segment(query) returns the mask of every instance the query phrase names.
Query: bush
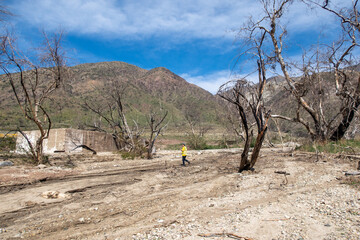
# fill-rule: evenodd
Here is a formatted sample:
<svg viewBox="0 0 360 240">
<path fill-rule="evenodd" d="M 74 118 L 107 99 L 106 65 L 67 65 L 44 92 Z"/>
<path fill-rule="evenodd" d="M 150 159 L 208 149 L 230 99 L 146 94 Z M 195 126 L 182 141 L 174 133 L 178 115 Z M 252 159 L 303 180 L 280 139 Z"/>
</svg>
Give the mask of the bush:
<svg viewBox="0 0 360 240">
<path fill-rule="evenodd" d="M 0 151 L 7 151 L 5 152 L 11 151 L 16 149 L 16 138 L 14 137 L 1 137 L 0 140 Z"/>
<path fill-rule="evenodd" d="M 134 152 L 130 152 L 122 151 L 124 152 L 120 152 L 122 159 L 125 159 L 130 160 L 128 159 L 132 160 L 136 158 L 135 157 L 138 155 Z"/>
<path fill-rule="evenodd" d="M 187 142 L 188 142 L 189 147 L 192 149 L 197 150 L 201 150 L 206 149 L 207 146 L 206 141 L 204 137 L 196 136 L 190 136 Z"/>
</svg>

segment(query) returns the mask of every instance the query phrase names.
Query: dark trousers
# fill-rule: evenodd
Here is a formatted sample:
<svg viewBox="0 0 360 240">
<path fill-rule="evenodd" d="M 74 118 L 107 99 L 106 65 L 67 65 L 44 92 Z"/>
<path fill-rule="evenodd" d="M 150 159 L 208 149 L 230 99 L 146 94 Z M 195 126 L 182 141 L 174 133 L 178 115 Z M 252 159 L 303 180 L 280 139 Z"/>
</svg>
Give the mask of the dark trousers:
<svg viewBox="0 0 360 240">
<path fill-rule="evenodd" d="M 186 158 L 186 156 L 182 156 L 182 162 L 184 163 L 182 163 L 184 166 L 186 161 L 189 165 L 190 163 Z"/>
</svg>

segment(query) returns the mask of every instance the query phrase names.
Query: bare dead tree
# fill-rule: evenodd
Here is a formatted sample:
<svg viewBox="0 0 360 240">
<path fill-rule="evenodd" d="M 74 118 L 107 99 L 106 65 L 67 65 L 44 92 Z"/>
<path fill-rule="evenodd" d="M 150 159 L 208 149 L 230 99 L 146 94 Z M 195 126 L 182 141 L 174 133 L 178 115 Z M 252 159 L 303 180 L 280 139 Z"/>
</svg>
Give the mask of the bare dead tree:
<svg viewBox="0 0 360 240">
<path fill-rule="evenodd" d="M 358 80 L 353 85 L 349 79 L 350 75 L 348 71 L 341 69 L 342 63 L 350 62 L 349 57 L 354 49 L 358 47 L 357 38 L 360 32 L 360 28 L 358 4 L 358 0 L 352 1 L 352 8 L 345 8 L 337 10 L 329 8 L 329 0 L 326 0 L 322 8 L 336 15 L 341 21 L 342 28 L 346 39 L 337 46 L 332 46 L 331 50 L 331 54 L 329 57 L 329 61 L 332 65 L 335 78 L 336 95 L 343 101 L 340 109 L 341 115 L 341 122 L 333 132 L 330 138 L 332 140 L 339 140 L 344 136 L 355 116 L 360 104 L 360 76 L 358 76 Z M 346 41 L 349 43 L 344 47 L 342 47 Z"/>
<path fill-rule="evenodd" d="M 19 129 L 21 134 L 25 137 L 29 145 L 30 152 L 34 161 L 40 163 L 44 163 L 43 152 L 43 141 L 48 138 L 52 124 L 51 119 L 44 105 L 49 98 L 61 85 L 65 79 L 65 54 L 62 48 L 63 32 L 57 33 L 49 37 L 44 31 L 43 34 L 44 41 L 42 47 L 36 52 L 37 56 L 32 57 L 37 59 L 36 63 L 32 62 L 18 50 L 15 45 L 15 39 L 9 34 L 2 38 L 0 49 L 2 53 L 0 67 L 9 83 L 10 84 L 16 100 L 25 118 L 33 122 L 39 131 L 40 135 L 34 144 L 26 137 L 24 132 Z"/>
<path fill-rule="evenodd" d="M 147 119 L 150 131 L 150 135 L 148 140 L 147 153 L 147 158 L 152 160 L 153 156 L 153 150 L 158 136 L 160 135 L 161 131 L 165 129 L 168 123 L 164 123 L 165 120 L 168 114 L 168 111 L 164 111 L 166 112 L 164 113 L 160 115 L 160 114 L 156 112 L 152 112 L 149 114 L 149 118 Z"/>
<path fill-rule="evenodd" d="M 123 102 L 126 91 L 126 87 L 122 86 L 119 82 L 115 80 L 111 80 L 105 85 L 104 89 L 95 89 L 97 92 L 97 100 L 95 101 L 87 99 L 84 103 L 84 107 L 88 109 L 100 117 L 100 121 L 106 122 L 104 126 L 100 123 L 95 124 L 91 126 L 94 130 L 111 133 L 114 139 L 116 146 L 118 150 L 133 151 L 137 151 L 137 142 L 142 132 L 139 129 L 135 121 L 135 129 L 130 128 L 127 119 Z"/>
<path fill-rule="evenodd" d="M 189 137 L 189 146 L 194 149 L 202 149 L 204 148 L 206 144 L 205 137 L 206 133 L 211 129 L 211 126 L 204 124 L 204 122 L 201 114 L 199 109 L 187 109 L 185 112 L 185 117 L 184 115 L 187 124 L 190 128 L 186 131 Z"/>
<path fill-rule="evenodd" d="M 0 22 L 4 22 L 6 21 L 8 17 L 13 16 L 12 12 L 9 11 L 4 5 L 0 4 Z"/>
<path fill-rule="evenodd" d="M 221 116 L 220 121 L 221 119 L 221 123 L 225 128 L 225 130 L 223 134 L 223 144 L 228 148 L 230 143 L 231 144 L 238 144 L 242 141 L 245 141 L 244 132 L 240 123 L 239 125 L 239 114 L 238 116 L 237 111 L 236 106 L 228 102 L 224 102 L 224 107 L 226 110 Z"/>
<path fill-rule="evenodd" d="M 329 113 L 324 111 L 324 106 L 325 102 L 321 99 L 323 93 L 320 89 L 317 94 L 312 94 L 316 101 L 306 97 L 309 90 L 314 86 L 316 81 L 321 81 L 325 84 L 331 82 L 329 78 L 321 74 L 319 64 L 326 65 L 326 63 L 321 61 L 317 57 L 315 62 L 308 61 L 302 68 L 303 73 L 300 81 L 296 81 L 290 74 L 290 68 L 288 63 L 284 57 L 284 38 L 287 32 L 285 28 L 279 23 L 286 9 L 292 4 L 293 0 L 261 0 L 265 15 L 261 17 L 259 21 L 252 21 L 253 31 L 265 31 L 271 40 L 271 44 L 276 55 L 276 60 L 279 65 L 287 83 L 288 87 L 287 89 L 295 99 L 298 106 L 295 117 L 291 117 L 276 115 L 271 117 L 297 122 L 303 125 L 310 135 L 312 139 L 316 141 L 337 140 L 341 139 L 344 135 L 352 120 L 355 112 L 358 108 L 360 103 L 360 79 L 350 88 L 350 73 L 344 67 L 344 63 L 350 63 L 351 53 L 357 45 L 354 25 L 342 25 L 345 37 L 340 41 L 329 48 L 328 60 L 327 64 L 333 65 L 330 70 L 335 80 L 336 95 L 341 103 L 339 109 L 334 116 L 328 117 Z M 318 53 L 312 56 L 318 56 Z"/>
<path fill-rule="evenodd" d="M 268 121 L 270 117 L 270 111 L 265 110 L 263 95 L 267 80 L 266 75 L 266 66 L 270 63 L 266 61 L 269 59 L 265 54 L 263 50 L 263 45 L 265 38 L 265 32 L 258 34 L 254 34 L 254 32 L 248 32 L 249 28 L 244 28 L 243 32 L 250 33 L 249 38 L 249 43 L 252 47 L 243 54 L 250 54 L 255 56 L 258 76 L 258 83 L 256 84 L 244 79 L 236 80 L 235 85 L 231 86 L 232 82 L 229 82 L 221 86 L 217 94 L 222 98 L 236 106 L 237 110 L 245 135 L 245 143 L 240 162 L 239 171 L 249 170 L 253 168 L 258 158 L 267 131 Z M 255 143 L 250 160 L 249 157 L 250 145 L 253 135 L 253 131 L 250 132 L 251 120 L 250 115 L 254 119 L 257 129 L 257 134 Z"/>
<path fill-rule="evenodd" d="M 324 0 L 320 2 L 319 1 L 309 0 L 304 0 L 305 3 L 308 3 L 313 4 L 326 10 L 332 13 L 338 17 L 342 22 L 342 23 L 346 25 L 350 25 L 354 27 L 360 32 L 360 26 L 359 17 L 360 13 L 358 9 L 358 0 L 352 0 L 352 6 L 349 8 L 336 8 L 336 6 L 330 6 L 332 5 L 330 1 L 331 0 Z"/>
</svg>

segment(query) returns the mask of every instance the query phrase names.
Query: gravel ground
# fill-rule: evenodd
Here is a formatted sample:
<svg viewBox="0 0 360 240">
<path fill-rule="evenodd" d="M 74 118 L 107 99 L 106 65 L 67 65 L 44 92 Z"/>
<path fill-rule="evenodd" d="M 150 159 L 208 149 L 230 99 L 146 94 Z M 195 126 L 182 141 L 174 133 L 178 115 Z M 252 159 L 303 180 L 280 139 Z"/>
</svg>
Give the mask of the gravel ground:
<svg viewBox="0 0 360 240">
<path fill-rule="evenodd" d="M 180 167 L 181 159 L 178 152 L 164 151 L 151 161 L 140 159 L 126 161 L 110 154 L 101 156 L 73 159 L 74 166 L 70 169 L 59 166 L 32 167 L 10 166 L 1 169 L 5 182 L 1 182 L 0 231 L 0 239 L 134 239 L 230 239 L 277 240 L 360 239 L 360 195 L 359 190 L 345 183 L 348 177 L 344 176 L 344 171 L 354 170 L 356 163 L 350 160 L 343 160 L 330 155 L 324 156 L 318 161 L 311 154 L 287 153 L 281 149 L 264 149 L 257 164 L 254 172 L 236 173 L 240 155 L 239 150 L 197 151 L 190 151 L 191 164 L 186 167 Z M 66 197 L 49 199 L 43 197 L 46 191 L 54 191 Z M 277 170 L 286 171 L 290 175 L 276 174 Z M 41 178 L 34 178 L 35 173 L 41 173 Z M 358 177 L 353 177 L 352 181 L 360 181 Z"/>
</svg>

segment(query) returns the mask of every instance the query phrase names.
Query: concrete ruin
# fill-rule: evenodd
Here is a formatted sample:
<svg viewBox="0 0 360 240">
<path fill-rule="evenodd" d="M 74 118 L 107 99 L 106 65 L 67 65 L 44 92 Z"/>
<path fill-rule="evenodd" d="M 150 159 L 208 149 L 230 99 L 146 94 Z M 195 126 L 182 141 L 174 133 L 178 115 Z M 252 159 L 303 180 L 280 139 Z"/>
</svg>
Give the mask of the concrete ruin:
<svg viewBox="0 0 360 240">
<path fill-rule="evenodd" d="M 91 152 L 85 148 L 80 146 L 86 146 L 93 150 L 97 152 L 112 152 L 117 150 L 115 143 L 111 134 L 101 132 L 89 131 L 65 128 L 59 129 L 51 129 L 48 139 L 45 139 L 43 145 L 43 150 L 44 154 L 52 155 L 58 153 L 66 153 L 70 154 L 75 153 L 82 153 Z M 16 152 L 20 154 L 28 152 L 30 148 L 25 138 L 20 134 L 18 134 L 16 142 Z M 35 145 L 36 140 L 40 134 L 40 132 L 35 130 L 36 131 L 24 131 L 24 132 L 31 143 Z"/>
</svg>

